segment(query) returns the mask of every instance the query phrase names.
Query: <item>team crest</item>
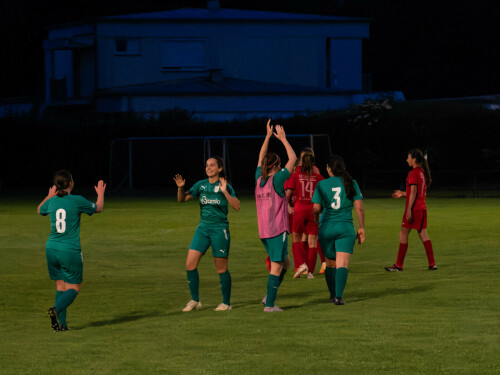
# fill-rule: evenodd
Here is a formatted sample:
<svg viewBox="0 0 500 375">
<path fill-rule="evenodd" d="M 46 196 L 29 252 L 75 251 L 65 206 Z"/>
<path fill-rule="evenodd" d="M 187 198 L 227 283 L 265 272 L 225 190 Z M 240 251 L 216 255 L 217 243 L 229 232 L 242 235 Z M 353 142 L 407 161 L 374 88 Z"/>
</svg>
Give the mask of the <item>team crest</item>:
<svg viewBox="0 0 500 375">
<path fill-rule="evenodd" d="M 216 185 L 214 188 L 214 192 L 216 193 L 219 192 L 220 188 L 220 186 Z"/>
</svg>

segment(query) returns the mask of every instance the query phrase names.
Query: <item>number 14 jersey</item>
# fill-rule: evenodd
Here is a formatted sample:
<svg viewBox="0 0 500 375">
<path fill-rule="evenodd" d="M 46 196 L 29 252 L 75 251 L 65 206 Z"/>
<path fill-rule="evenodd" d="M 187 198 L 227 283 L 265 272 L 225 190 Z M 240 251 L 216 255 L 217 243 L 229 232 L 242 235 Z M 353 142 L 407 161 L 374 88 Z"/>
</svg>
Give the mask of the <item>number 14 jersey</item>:
<svg viewBox="0 0 500 375">
<path fill-rule="evenodd" d="M 291 175 L 287 188 L 293 190 L 295 194 L 295 199 L 294 206 L 307 205 L 311 205 L 314 192 L 318 182 L 324 179 L 320 174 L 313 171 L 309 177 L 307 173 L 301 171 L 300 167 L 297 167 L 297 171 Z"/>
<path fill-rule="evenodd" d="M 334 176 L 319 182 L 313 195 L 312 202 L 315 203 L 320 204 L 323 210 L 320 219 L 320 223 L 327 222 L 338 222 L 353 221 L 352 217 L 353 201 L 363 199 L 362 195 L 359 188 L 358 184 L 354 179 L 353 184 L 355 191 L 355 195 L 352 200 L 348 199 L 346 195 L 342 179 L 343 178 Z"/>
</svg>

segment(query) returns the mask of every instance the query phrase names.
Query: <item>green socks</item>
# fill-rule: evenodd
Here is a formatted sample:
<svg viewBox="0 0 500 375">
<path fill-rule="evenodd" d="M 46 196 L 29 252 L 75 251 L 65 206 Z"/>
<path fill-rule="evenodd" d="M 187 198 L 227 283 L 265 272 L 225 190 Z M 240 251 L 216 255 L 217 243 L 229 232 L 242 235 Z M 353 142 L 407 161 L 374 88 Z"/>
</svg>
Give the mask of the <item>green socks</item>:
<svg viewBox="0 0 500 375">
<path fill-rule="evenodd" d="M 59 319 L 61 319 L 61 312 L 63 315 L 65 321 L 66 315 L 65 317 L 67 308 L 74 300 L 77 297 L 78 293 L 75 289 L 69 289 L 64 292 L 60 292 L 61 294 L 57 297 L 55 306 L 58 316 Z M 57 296 L 57 292 L 56 295 Z"/>
<path fill-rule="evenodd" d="M 219 273 L 220 283 L 223 299 L 223 303 L 227 305 L 230 305 L 231 285 L 231 277 L 230 273 L 227 269 L 225 273 Z"/>
<path fill-rule="evenodd" d="M 282 282 L 287 271 L 287 269 L 283 268 L 279 277 L 279 282 L 281 285 L 281 281 Z"/>
<path fill-rule="evenodd" d="M 337 268 L 335 278 L 335 296 L 341 298 L 342 298 L 344 289 L 347 281 L 348 273 L 348 269 L 344 267 L 339 267 L 341 268 Z"/>
<path fill-rule="evenodd" d="M 280 283 L 280 276 L 269 274 L 267 286 L 267 295 L 265 307 L 273 307 L 274 305 L 277 293 Z"/>
<path fill-rule="evenodd" d="M 191 295 L 192 300 L 199 302 L 199 275 L 197 269 L 195 269 L 191 271 L 187 269 L 187 278 Z"/>
<path fill-rule="evenodd" d="M 334 298 L 335 296 L 335 290 L 336 284 L 335 280 L 336 276 L 336 268 L 327 266 L 325 269 L 325 280 L 327 284 L 330 294 L 330 298 Z"/>
<path fill-rule="evenodd" d="M 67 325 L 66 320 L 66 310 L 62 310 L 64 311 L 58 312 L 58 319 L 61 325 Z M 57 304 L 57 299 L 65 292 L 57 290 L 56 292 L 56 296 L 55 300 Z"/>
</svg>

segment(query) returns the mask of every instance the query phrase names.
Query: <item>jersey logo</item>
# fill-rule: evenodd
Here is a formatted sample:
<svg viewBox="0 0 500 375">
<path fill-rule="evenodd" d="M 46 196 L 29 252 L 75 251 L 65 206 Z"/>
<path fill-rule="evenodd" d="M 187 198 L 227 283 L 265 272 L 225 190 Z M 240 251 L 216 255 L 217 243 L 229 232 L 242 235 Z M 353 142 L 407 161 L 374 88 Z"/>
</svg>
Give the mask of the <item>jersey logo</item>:
<svg viewBox="0 0 500 375">
<path fill-rule="evenodd" d="M 203 204 L 215 204 L 220 205 L 221 203 L 222 202 L 218 199 L 207 199 L 207 197 L 206 196 L 202 196 L 200 199 L 200 202 Z"/>
<path fill-rule="evenodd" d="M 220 249 L 219 251 L 224 254 L 225 252 L 225 250 L 224 249 Z"/>
<path fill-rule="evenodd" d="M 220 188 L 220 186 L 216 185 L 214 188 L 214 192 L 216 193 L 219 192 Z"/>
<path fill-rule="evenodd" d="M 203 185 L 201 185 L 200 188 L 200 190 L 204 190 L 207 188 Z"/>
</svg>

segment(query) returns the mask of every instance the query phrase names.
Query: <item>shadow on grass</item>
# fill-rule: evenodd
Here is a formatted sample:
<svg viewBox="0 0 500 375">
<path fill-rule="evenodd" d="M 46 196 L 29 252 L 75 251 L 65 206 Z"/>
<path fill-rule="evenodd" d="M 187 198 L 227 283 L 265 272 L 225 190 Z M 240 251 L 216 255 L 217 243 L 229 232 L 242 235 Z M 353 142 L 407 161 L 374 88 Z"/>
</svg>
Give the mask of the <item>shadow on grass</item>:
<svg viewBox="0 0 500 375">
<path fill-rule="evenodd" d="M 78 330 L 87 328 L 92 327 L 101 327 L 103 326 L 119 324 L 136 321 L 142 319 L 156 317 L 161 317 L 169 315 L 181 315 L 182 311 L 177 312 L 164 313 L 154 312 L 146 314 L 131 313 L 123 315 L 110 319 L 103 320 L 92 322 L 86 324 L 75 326 L 71 325 L 71 330 Z"/>
</svg>

